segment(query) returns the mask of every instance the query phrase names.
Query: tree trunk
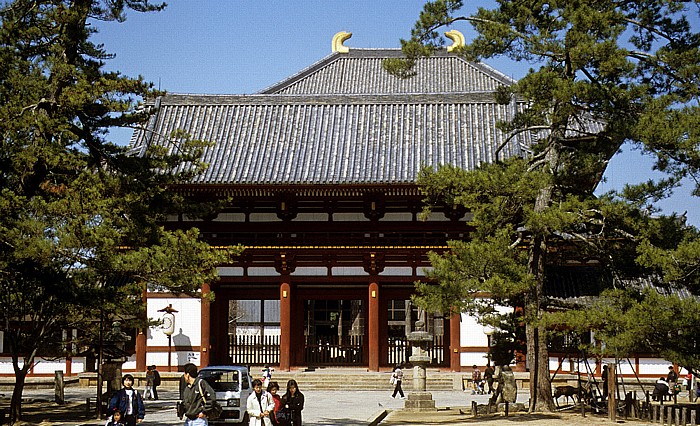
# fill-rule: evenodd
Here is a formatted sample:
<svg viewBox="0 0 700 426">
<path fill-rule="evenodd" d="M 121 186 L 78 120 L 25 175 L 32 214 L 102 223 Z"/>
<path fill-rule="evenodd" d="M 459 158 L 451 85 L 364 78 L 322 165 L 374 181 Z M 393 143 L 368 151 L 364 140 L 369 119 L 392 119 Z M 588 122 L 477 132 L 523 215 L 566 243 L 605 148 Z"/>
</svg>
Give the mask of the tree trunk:
<svg viewBox="0 0 700 426">
<path fill-rule="evenodd" d="M 26 376 L 29 370 L 27 364 L 20 369 L 15 365 L 15 385 L 13 391 L 11 402 L 10 411 L 9 424 L 14 424 L 19 422 L 22 418 L 22 399 L 23 389 L 25 384 Z"/>
<path fill-rule="evenodd" d="M 529 263 L 530 271 L 536 278 L 536 285 L 531 290 L 527 297 L 526 309 L 525 313 L 527 320 L 526 330 L 528 367 L 530 371 L 530 412 L 541 411 L 555 411 L 554 402 L 552 397 L 549 367 L 549 355 L 545 330 L 532 325 L 532 321 L 540 318 L 542 311 L 542 303 L 544 296 L 543 290 L 544 278 L 544 260 L 547 246 L 543 238 L 537 237 L 531 247 Z"/>
<path fill-rule="evenodd" d="M 555 407 L 552 395 L 549 367 L 549 358 L 546 331 L 540 327 L 529 325 L 527 333 L 527 345 L 530 374 L 530 393 L 531 397 L 529 411 L 554 411 Z M 528 324 L 539 319 L 542 315 L 543 303 L 545 299 L 544 290 L 545 267 L 548 244 L 546 235 L 534 235 L 530 248 L 528 266 L 529 273 L 535 277 L 535 284 L 527 296 L 526 305 L 526 317 Z M 541 189 L 535 202 L 534 211 L 538 213 L 543 212 L 550 206 L 552 198 L 553 183 Z M 559 148 L 556 142 L 551 140 L 544 160 L 550 172 L 554 174 L 557 170 L 559 159 Z"/>
</svg>

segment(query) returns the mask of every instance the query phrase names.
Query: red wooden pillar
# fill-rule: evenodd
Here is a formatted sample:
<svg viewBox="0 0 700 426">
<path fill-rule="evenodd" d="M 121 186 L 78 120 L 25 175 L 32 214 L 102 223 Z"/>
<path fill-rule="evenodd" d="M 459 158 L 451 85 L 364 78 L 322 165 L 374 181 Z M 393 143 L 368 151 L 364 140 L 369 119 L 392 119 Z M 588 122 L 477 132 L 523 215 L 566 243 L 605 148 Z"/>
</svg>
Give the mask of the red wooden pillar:
<svg viewBox="0 0 700 426">
<path fill-rule="evenodd" d="M 136 371 L 145 371 L 146 367 L 146 359 L 147 343 L 145 331 L 143 328 L 140 328 L 136 337 L 136 349 L 135 347 L 136 355 Z M 147 312 L 147 288 L 145 284 L 142 293 L 142 302 L 144 306 L 144 311 Z"/>
<path fill-rule="evenodd" d="M 292 297 L 288 274 L 287 276 L 282 276 L 282 281 L 280 285 L 280 362 L 279 369 L 283 371 L 290 371 L 291 363 L 291 297 Z"/>
<path fill-rule="evenodd" d="M 367 329 L 368 345 L 368 371 L 379 371 L 379 291 L 378 278 L 375 274 L 370 277 L 370 283 L 368 289 L 368 297 L 369 301 L 368 306 L 368 325 Z"/>
<path fill-rule="evenodd" d="M 450 317 L 450 365 L 451 371 L 456 372 L 461 371 L 460 348 L 461 350 L 460 333 L 460 324 L 461 314 L 457 312 Z"/>
<path fill-rule="evenodd" d="M 211 347 L 210 342 L 211 305 L 207 297 L 210 292 L 210 285 L 205 282 L 202 286 L 201 317 L 201 327 L 200 360 L 200 367 L 205 367 L 209 365 L 210 361 L 210 357 L 209 352 Z"/>
</svg>

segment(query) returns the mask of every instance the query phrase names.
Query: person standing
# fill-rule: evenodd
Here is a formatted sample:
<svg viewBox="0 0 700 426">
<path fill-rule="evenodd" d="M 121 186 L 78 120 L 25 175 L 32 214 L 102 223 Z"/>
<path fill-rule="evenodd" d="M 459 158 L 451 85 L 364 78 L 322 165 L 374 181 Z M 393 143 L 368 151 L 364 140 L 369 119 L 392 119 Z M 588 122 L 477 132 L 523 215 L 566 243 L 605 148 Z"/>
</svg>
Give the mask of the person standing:
<svg viewBox="0 0 700 426">
<path fill-rule="evenodd" d="M 392 381 L 395 385 L 393 393 L 391 398 L 396 398 L 397 393 L 400 394 L 400 399 L 405 399 L 404 393 L 402 389 L 403 372 L 400 366 L 401 365 L 397 365 L 392 373 Z"/>
<path fill-rule="evenodd" d="M 269 365 L 265 365 L 263 369 L 262 370 L 262 378 L 263 388 L 267 389 L 271 380 L 272 374 L 274 370 L 273 368 L 269 367 Z"/>
<path fill-rule="evenodd" d="M 270 381 L 270 382 L 267 388 L 267 392 L 271 395 L 274 403 L 274 407 L 273 411 L 270 415 L 270 419 L 273 426 L 280 425 L 276 417 L 277 413 L 282 406 L 281 403 L 281 397 L 278 392 L 279 392 L 279 384 L 275 381 Z"/>
<path fill-rule="evenodd" d="M 262 389 L 262 380 L 256 379 L 251 383 L 254 391 L 247 399 L 246 408 L 249 418 L 249 426 L 272 426 L 271 418 L 274 414 L 275 403 L 271 395 Z"/>
<path fill-rule="evenodd" d="M 130 374 L 125 374 L 122 379 L 123 388 L 115 393 L 110 400 L 108 408 L 108 413 L 112 413 L 118 410 L 122 415 L 122 421 L 127 426 L 134 426 L 138 423 L 142 422 L 145 416 L 145 406 L 139 392 L 133 389 L 134 377 Z"/>
<path fill-rule="evenodd" d="M 607 364 L 603 366 L 601 375 L 602 383 L 602 401 L 600 401 L 604 403 L 607 399 L 608 395 L 608 366 Z"/>
<path fill-rule="evenodd" d="M 477 366 L 478 365 L 473 365 L 472 378 L 472 384 L 473 386 L 472 395 L 477 394 L 481 394 L 481 373 Z"/>
<path fill-rule="evenodd" d="M 156 367 L 156 365 L 152 365 L 151 368 L 154 374 L 154 381 L 152 389 L 154 400 L 158 400 L 159 399 L 157 389 L 157 387 L 161 385 L 161 378 L 159 373 Z"/>
<path fill-rule="evenodd" d="M 194 364 L 190 363 L 184 365 L 184 377 L 186 385 L 183 391 L 182 405 L 184 410 L 185 426 L 208 426 L 208 419 L 204 409 L 204 403 L 205 399 L 209 403 L 216 401 L 216 393 L 206 381 L 197 377 L 198 369 Z"/>
<path fill-rule="evenodd" d="M 668 384 L 670 391 L 670 393 L 674 394 L 678 393 L 676 391 L 676 386 L 678 379 L 678 375 L 673 366 L 668 367 L 669 371 L 666 380 Z"/>
<path fill-rule="evenodd" d="M 155 376 L 151 367 L 149 366 L 146 373 L 146 383 L 143 395 L 143 399 L 146 400 L 154 399 L 154 395 L 153 388 Z"/>
<path fill-rule="evenodd" d="M 484 375 L 484 379 L 486 380 L 488 387 L 488 393 L 491 394 L 494 389 L 493 385 L 494 383 L 494 377 L 493 377 L 495 372 L 494 368 L 489 364 L 491 363 L 487 361 L 486 370 L 485 368 Z"/>
<path fill-rule="evenodd" d="M 107 426 L 125 426 L 123 422 L 122 421 L 122 415 L 119 409 L 116 409 L 113 413 L 111 418 L 106 425 Z"/>
<path fill-rule="evenodd" d="M 290 413 L 291 420 L 290 425 L 295 426 L 302 426 L 302 411 L 304 407 L 304 395 L 299 391 L 297 383 L 293 378 L 287 382 L 287 391 L 282 397 L 282 407 L 286 408 Z"/>
</svg>

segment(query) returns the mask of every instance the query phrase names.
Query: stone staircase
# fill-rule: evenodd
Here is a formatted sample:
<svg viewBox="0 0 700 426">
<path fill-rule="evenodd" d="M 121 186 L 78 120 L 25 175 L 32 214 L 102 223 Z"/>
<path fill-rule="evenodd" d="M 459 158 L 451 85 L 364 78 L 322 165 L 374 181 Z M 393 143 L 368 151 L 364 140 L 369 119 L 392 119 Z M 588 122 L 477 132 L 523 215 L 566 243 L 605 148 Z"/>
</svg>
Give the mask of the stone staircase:
<svg viewBox="0 0 700 426">
<path fill-rule="evenodd" d="M 282 391 L 286 388 L 286 384 L 289 379 L 297 380 L 300 390 L 339 390 L 381 390 L 390 391 L 394 387 L 389 383 L 391 372 L 368 372 L 364 370 L 328 369 L 317 369 L 312 371 L 273 372 L 272 380 L 278 382 Z M 426 385 L 428 391 L 462 389 L 462 373 L 428 371 Z M 412 389 L 413 371 L 404 369 L 403 389 L 408 390 Z M 253 375 L 255 377 L 256 371 L 252 371 Z"/>
</svg>

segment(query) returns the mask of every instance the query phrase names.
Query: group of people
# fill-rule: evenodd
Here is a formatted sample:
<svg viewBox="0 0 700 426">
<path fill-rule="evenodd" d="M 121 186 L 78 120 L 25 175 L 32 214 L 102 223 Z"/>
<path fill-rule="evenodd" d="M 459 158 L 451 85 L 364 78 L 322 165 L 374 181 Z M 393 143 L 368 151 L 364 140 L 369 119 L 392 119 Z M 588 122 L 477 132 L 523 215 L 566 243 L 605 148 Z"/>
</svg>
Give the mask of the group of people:
<svg viewBox="0 0 700 426">
<path fill-rule="evenodd" d="M 280 397 L 279 394 L 279 386 L 277 382 L 270 380 L 265 392 L 263 389 L 263 382 L 259 379 L 255 379 L 252 384 L 254 392 L 249 397 L 247 401 L 246 408 L 250 421 L 250 426 L 301 426 L 302 422 L 302 411 L 304 407 L 304 396 L 298 389 L 298 384 L 293 378 L 287 382 L 287 386 L 286 393 Z"/>
<path fill-rule="evenodd" d="M 252 385 L 254 391 L 248 398 L 246 405 L 250 426 L 302 426 L 302 411 L 304 407 L 304 395 L 299 391 L 297 382 L 292 379 L 287 382 L 286 394 L 279 396 L 279 384 L 272 380 L 269 367 L 265 378 L 268 382 L 266 390 L 263 390 L 263 382 L 260 378 L 253 380 Z M 148 397 L 158 400 L 157 387 L 160 383 L 160 376 L 155 366 L 148 367 L 146 386 L 143 397 L 133 388 L 134 378 L 131 374 L 125 374 L 122 379 L 122 387 L 110 400 L 107 411 L 111 416 L 107 426 L 133 426 L 142 422 L 145 416 L 144 399 Z M 216 393 L 206 380 L 198 378 L 198 369 L 196 365 L 189 363 L 184 366 L 184 371 L 180 385 L 180 400 L 178 414 L 185 419 L 184 426 L 208 426 L 208 420 L 205 408 L 206 403 L 212 405 L 216 400 Z"/>
<path fill-rule="evenodd" d="M 125 374 L 122 378 L 122 389 L 115 393 L 110 400 L 108 407 L 108 412 L 112 414 L 110 420 L 106 426 L 133 426 L 137 423 L 142 422 L 145 416 L 145 410 L 144 399 L 149 399 L 158 400 L 158 395 L 157 388 L 161 383 L 160 375 L 155 365 L 147 367 L 145 388 L 143 393 L 143 397 L 133 388 L 134 378 L 131 374 Z"/>
<path fill-rule="evenodd" d="M 482 377 L 482 374 L 477 365 L 473 365 L 472 378 L 472 394 L 484 394 L 488 392 L 488 394 L 492 393 L 494 389 L 494 375 L 495 371 L 488 361 Z M 485 386 L 488 386 L 488 391 L 486 390 Z"/>
<path fill-rule="evenodd" d="M 678 379 L 678 375 L 673 366 L 669 366 L 669 372 L 666 377 L 660 377 L 655 384 L 652 396 L 654 400 L 662 400 L 669 396 L 675 395 L 680 391 L 680 387 L 677 386 Z"/>
</svg>

